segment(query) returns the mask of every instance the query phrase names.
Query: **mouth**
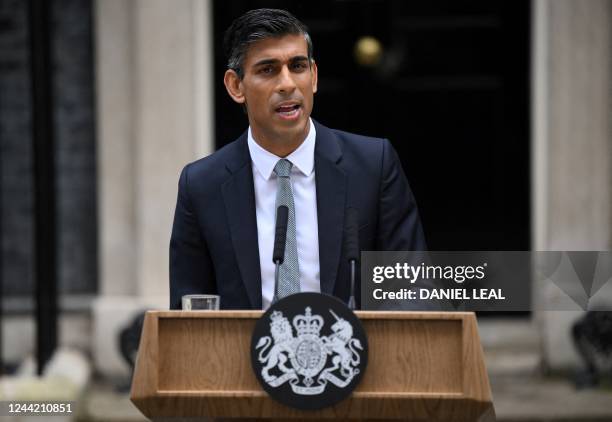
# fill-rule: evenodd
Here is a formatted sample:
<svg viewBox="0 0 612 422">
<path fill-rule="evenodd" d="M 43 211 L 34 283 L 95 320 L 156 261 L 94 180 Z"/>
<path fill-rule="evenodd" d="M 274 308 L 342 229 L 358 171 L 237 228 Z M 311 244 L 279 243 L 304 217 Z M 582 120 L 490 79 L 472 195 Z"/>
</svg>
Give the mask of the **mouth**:
<svg viewBox="0 0 612 422">
<path fill-rule="evenodd" d="M 284 103 L 279 105 L 279 106 L 275 108 L 275 112 L 283 119 L 288 120 L 292 120 L 296 119 L 299 115 L 301 111 L 301 104 L 297 103 Z"/>
</svg>

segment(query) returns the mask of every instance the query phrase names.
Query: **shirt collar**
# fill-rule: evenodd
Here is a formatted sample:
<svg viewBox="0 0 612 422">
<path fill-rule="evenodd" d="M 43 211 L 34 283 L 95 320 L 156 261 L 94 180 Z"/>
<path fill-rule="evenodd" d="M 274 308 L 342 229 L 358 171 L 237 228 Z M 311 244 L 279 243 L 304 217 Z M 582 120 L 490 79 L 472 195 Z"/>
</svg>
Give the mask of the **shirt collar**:
<svg viewBox="0 0 612 422">
<path fill-rule="evenodd" d="M 293 163 L 292 172 L 295 168 L 307 177 L 314 171 L 314 154 L 316 135 L 315 126 L 309 117 L 309 131 L 307 136 L 299 147 L 285 158 Z M 248 129 L 248 146 L 251 158 L 254 166 L 264 179 L 267 180 L 271 177 L 273 170 L 276 164 L 281 157 L 276 156 L 259 145 L 253 138 L 250 126 Z"/>
</svg>

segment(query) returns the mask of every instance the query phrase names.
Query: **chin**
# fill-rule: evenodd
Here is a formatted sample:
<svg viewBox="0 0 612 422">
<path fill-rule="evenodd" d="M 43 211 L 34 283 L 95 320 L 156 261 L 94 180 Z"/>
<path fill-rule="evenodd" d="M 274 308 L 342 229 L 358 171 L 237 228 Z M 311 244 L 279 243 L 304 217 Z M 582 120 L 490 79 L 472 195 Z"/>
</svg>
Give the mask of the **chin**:
<svg viewBox="0 0 612 422">
<path fill-rule="evenodd" d="M 301 120 L 293 122 L 282 122 L 279 126 L 279 132 L 290 133 L 298 133 L 306 130 L 307 125 L 309 124 L 308 119 L 304 119 L 306 120 Z"/>
</svg>

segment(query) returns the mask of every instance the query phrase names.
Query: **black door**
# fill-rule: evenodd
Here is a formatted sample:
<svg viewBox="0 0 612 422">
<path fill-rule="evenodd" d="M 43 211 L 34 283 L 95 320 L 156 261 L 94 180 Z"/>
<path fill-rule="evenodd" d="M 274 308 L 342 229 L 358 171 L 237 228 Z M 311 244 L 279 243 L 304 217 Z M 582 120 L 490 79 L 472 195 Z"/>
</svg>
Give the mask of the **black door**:
<svg viewBox="0 0 612 422">
<path fill-rule="evenodd" d="M 361 134 L 389 138 L 397 150 L 418 202 L 430 250 L 526 250 L 530 248 L 529 135 L 529 2 L 525 0 L 503 1 L 482 0 L 372 1 L 226 1 L 214 1 L 216 125 L 217 148 L 235 139 L 248 125 L 246 117 L 227 95 L 222 82 L 225 65 L 221 44 L 223 32 L 234 18 L 251 8 L 274 7 L 290 10 L 309 27 L 319 71 L 319 91 L 316 95 L 313 117 L 327 126 Z M 359 65 L 355 51 L 356 43 L 366 35 L 374 38 L 381 48 L 380 60 L 371 65 Z"/>
</svg>

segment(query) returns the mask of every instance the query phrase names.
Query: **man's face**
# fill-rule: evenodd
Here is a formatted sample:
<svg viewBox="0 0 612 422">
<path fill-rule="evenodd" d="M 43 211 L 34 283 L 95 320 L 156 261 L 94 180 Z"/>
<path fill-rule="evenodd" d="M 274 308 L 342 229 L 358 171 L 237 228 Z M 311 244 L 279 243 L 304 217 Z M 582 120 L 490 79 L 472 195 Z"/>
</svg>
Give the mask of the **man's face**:
<svg viewBox="0 0 612 422">
<path fill-rule="evenodd" d="M 267 38 L 250 45 L 245 55 L 243 66 L 244 76 L 240 81 L 234 71 L 228 71 L 225 82 L 229 93 L 235 101 L 246 105 L 250 125 L 255 135 L 270 140 L 285 139 L 290 142 L 301 137 L 300 141 L 304 139 L 308 131 L 308 121 L 313 105 L 313 95 L 317 89 L 317 69 L 315 64 L 308 61 L 307 44 L 303 34 L 287 35 L 280 38 Z"/>
</svg>

